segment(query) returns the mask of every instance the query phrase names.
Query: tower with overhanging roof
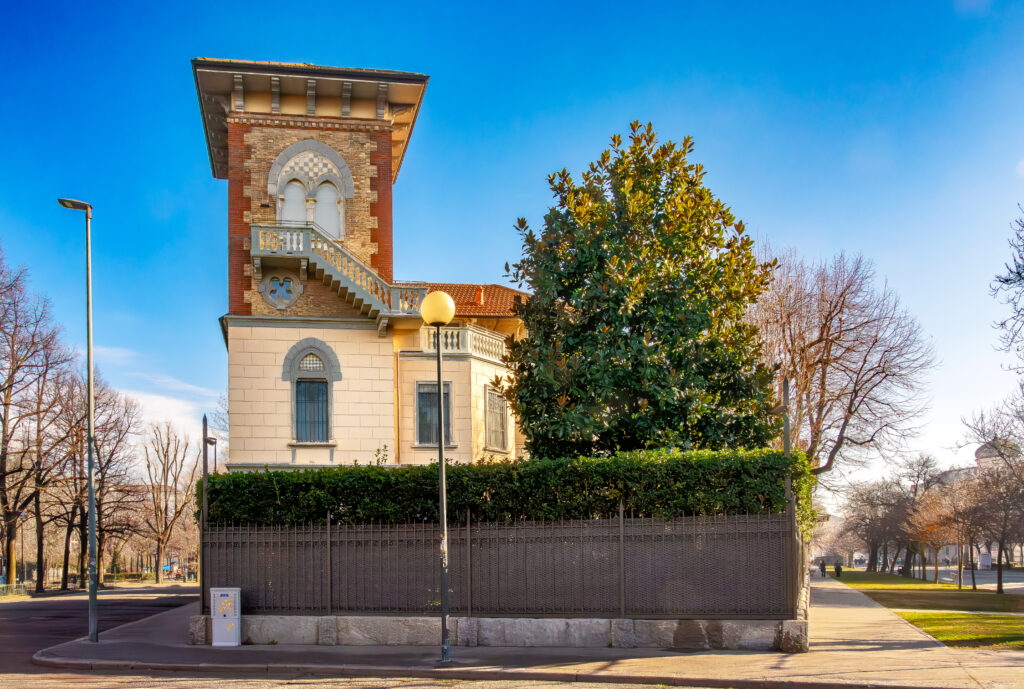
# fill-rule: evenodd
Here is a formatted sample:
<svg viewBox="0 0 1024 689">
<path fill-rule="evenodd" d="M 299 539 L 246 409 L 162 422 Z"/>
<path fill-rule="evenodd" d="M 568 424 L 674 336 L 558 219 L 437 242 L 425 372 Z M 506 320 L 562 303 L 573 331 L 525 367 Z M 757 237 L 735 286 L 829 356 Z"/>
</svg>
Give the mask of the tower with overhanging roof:
<svg viewBox="0 0 1024 689">
<path fill-rule="evenodd" d="M 392 194 L 422 103 L 429 77 L 418 73 L 198 58 L 192 63 L 213 177 L 228 180 L 228 310 L 220 322 L 228 353 L 230 448 L 229 469 L 298 468 L 379 461 L 398 465 L 424 463 L 436 456 L 436 383 L 431 374 L 437 345 L 445 354 L 446 455 L 457 461 L 475 462 L 486 456 L 514 456 L 522 451 L 522 441 L 506 402 L 490 383 L 507 372 L 501 361 L 507 338 L 523 334 L 514 305 L 526 295 L 501 285 L 399 281 L 394 277 Z M 421 324 L 418 304 L 430 289 L 444 289 L 456 299 L 456 321 L 443 330 L 439 343 Z"/>
</svg>

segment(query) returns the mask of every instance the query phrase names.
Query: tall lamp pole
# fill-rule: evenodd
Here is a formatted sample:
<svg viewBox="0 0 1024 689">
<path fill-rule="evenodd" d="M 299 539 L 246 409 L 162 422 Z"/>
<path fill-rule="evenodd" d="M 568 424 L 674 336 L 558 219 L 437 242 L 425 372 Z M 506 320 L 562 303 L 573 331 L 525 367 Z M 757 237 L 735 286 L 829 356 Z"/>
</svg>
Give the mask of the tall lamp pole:
<svg viewBox="0 0 1024 689">
<path fill-rule="evenodd" d="M 455 315 L 455 305 L 451 296 L 442 291 L 435 291 L 427 294 L 421 305 L 421 316 L 426 324 L 435 328 L 435 346 L 437 358 L 437 426 L 439 487 L 441 590 L 441 663 L 451 662 L 450 636 L 448 627 L 449 607 L 448 582 L 448 549 L 446 487 L 446 465 L 444 455 L 444 407 L 442 369 L 442 355 L 443 343 L 441 335 L 441 327 L 449 324 Z"/>
<path fill-rule="evenodd" d="M 61 197 L 58 201 L 63 208 L 85 211 L 86 265 L 87 337 L 87 395 L 88 399 L 87 468 L 88 502 L 88 542 L 89 642 L 98 643 L 97 565 L 96 512 L 94 481 L 94 401 L 93 348 L 91 271 L 91 228 L 92 206 L 82 201 Z"/>
</svg>

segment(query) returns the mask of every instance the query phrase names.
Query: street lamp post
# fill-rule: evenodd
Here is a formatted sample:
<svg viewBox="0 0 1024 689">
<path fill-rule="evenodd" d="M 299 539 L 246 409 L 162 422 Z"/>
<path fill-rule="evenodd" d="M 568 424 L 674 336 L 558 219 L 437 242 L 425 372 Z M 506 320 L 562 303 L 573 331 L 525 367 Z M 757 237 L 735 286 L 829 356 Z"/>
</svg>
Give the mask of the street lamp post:
<svg viewBox="0 0 1024 689">
<path fill-rule="evenodd" d="M 88 544 L 89 642 L 98 643 L 97 567 L 96 512 L 94 482 L 94 398 L 91 270 L 91 228 L 92 206 L 82 201 L 60 197 L 58 201 L 63 208 L 85 211 L 86 265 L 87 337 L 87 387 L 88 407 L 87 458 L 88 514 Z"/>
<path fill-rule="evenodd" d="M 421 315 L 426 325 L 435 327 L 435 346 L 437 359 L 437 427 L 439 486 L 441 589 L 441 663 L 451 662 L 450 636 L 448 627 L 449 607 L 448 582 L 448 550 L 446 488 L 446 465 L 444 455 L 444 408 L 442 370 L 442 353 L 443 345 L 440 328 L 451 322 L 455 314 L 455 305 L 452 297 L 442 291 L 435 291 L 427 294 L 421 305 Z"/>
</svg>

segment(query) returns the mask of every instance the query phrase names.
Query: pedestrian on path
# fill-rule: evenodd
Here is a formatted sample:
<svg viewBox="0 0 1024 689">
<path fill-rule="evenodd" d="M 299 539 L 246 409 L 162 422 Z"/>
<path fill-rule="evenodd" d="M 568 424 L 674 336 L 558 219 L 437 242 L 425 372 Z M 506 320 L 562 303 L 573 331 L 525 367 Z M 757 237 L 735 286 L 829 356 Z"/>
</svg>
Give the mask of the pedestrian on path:
<svg viewBox="0 0 1024 689">
<path fill-rule="evenodd" d="M 840 578 L 842 573 L 842 567 L 841 563 L 837 562 L 836 563 L 834 569 L 836 578 Z"/>
<path fill-rule="evenodd" d="M 827 570 L 826 565 L 824 561 L 824 559 L 822 559 L 819 563 L 819 568 L 821 576 L 824 579 L 826 576 Z"/>
</svg>

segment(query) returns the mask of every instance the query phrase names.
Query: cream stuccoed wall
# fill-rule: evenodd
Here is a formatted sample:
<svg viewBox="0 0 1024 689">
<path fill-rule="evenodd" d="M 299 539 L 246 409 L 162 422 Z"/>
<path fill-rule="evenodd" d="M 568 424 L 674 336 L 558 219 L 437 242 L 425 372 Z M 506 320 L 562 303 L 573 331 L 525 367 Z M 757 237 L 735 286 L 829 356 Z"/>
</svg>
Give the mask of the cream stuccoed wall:
<svg viewBox="0 0 1024 689">
<path fill-rule="evenodd" d="M 477 462 L 489 457 L 497 459 L 517 456 L 523 452 L 521 446 L 517 446 L 517 434 L 513 415 L 510 408 L 506 418 L 507 450 L 503 452 L 486 446 L 486 392 L 496 375 L 504 375 L 508 372 L 502 365 L 469 355 L 449 355 L 443 358 L 443 379 L 452 384 L 453 445 L 445 448 L 445 457 L 454 462 Z M 400 463 L 405 464 L 423 464 L 437 461 L 437 446 L 419 446 L 416 441 L 416 390 L 418 382 L 432 383 L 437 380 L 435 354 L 412 351 L 401 351 L 398 358 L 401 406 L 399 418 L 400 438 Z"/>
<path fill-rule="evenodd" d="M 394 346 L 390 335 L 381 338 L 372 322 L 316 323 L 293 328 L 276 321 L 255 325 L 253 318 L 239 324 L 227 323 L 229 375 L 229 405 L 231 460 L 228 468 L 264 465 L 290 467 L 316 465 L 367 464 L 374 462 L 376 450 L 386 447 L 393 462 L 395 405 Z M 341 367 L 341 380 L 333 382 L 331 412 L 333 449 L 325 447 L 301 447 L 293 444 L 292 397 L 291 381 L 281 379 L 285 357 L 291 347 L 305 338 L 316 338 L 333 349 Z"/>
<path fill-rule="evenodd" d="M 436 360 L 435 355 L 412 352 L 401 352 L 398 358 L 400 382 L 399 396 L 401 401 L 399 420 L 401 451 L 399 459 L 401 464 L 425 464 L 437 461 L 437 445 L 421 446 L 416 441 L 416 382 L 434 383 L 437 379 Z M 453 462 L 468 463 L 473 461 L 473 422 L 471 410 L 470 361 L 468 356 L 451 356 L 443 358 L 443 380 L 451 384 L 452 404 L 452 445 L 445 448 L 445 458 Z"/>
<path fill-rule="evenodd" d="M 516 426 L 511 408 L 506 406 L 506 435 L 507 443 L 505 452 L 498 448 L 491 448 L 486 446 L 486 410 L 487 390 L 493 387 L 494 377 L 506 377 L 509 371 L 503 366 L 483 359 L 473 358 L 471 362 L 471 395 L 474 462 L 487 457 L 498 459 L 513 458 L 522 454 L 522 447 L 517 445 Z"/>
</svg>

